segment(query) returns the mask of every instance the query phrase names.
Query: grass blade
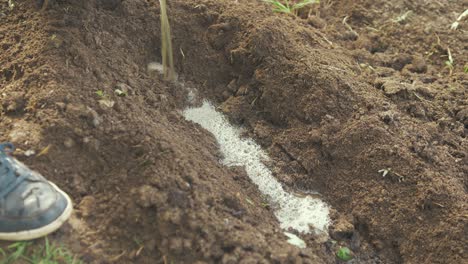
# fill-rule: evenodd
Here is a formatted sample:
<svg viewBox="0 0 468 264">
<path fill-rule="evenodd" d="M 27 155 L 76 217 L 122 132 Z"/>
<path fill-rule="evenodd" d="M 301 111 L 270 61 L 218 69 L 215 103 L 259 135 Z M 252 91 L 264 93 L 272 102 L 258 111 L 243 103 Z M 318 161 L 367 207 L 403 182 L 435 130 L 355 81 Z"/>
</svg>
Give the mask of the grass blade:
<svg viewBox="0 0 468 264">
<path fill-rule="evenodd" d="M 309 5 L 316 4 L 316 3 L 320 3 L 320 1 L 318 0 L 302 0 L 304 1 L 294 4 L 294 5 L 292 9 L 295 10 L 301 9 Z"/>
</svg>

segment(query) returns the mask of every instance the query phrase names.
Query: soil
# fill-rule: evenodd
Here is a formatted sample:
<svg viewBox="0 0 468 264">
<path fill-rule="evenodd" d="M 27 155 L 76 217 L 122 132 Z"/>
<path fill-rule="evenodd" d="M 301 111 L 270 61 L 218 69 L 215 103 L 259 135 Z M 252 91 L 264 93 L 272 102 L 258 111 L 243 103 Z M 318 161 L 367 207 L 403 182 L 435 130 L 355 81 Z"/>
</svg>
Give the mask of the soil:
<svg viewBox="0 0 468 264">
<path fill-rule="evenodd" d="M 52 0 L 45 11 L 39 12 L 35 1 L 18 1 L 11 11 L 7 1 L 0 1 L 0 141 L 12 141 L 19 148 L 15 156 L 53 181 L 73 197 L 76 211 L 69 223 L 50 238 L 66 245 L 86 263 L 336 263 L 336 249 L 345 245 L 355 252 L 355 263 L 462 263 L 467 257 L 468 124 L 467 67 L 468 22 L 463 20 L 457 30 L 450 30 L 450 25 L 466 7 L 465 1 L 382 1 L 324 1 L 296 16 L 272 13 L 270 5 L 257 1 L 169 0 L 176 66 L 182 85 L 164 81 L 159 75 L 147 71 L 147 64 L 160 59 L 159 3 L 154 0 L 92 0 L 86 1 Z M 246 136 L 251 136 L 267 149 L 273 160 L 270 165 L 278 179 L 293 192 L 318 191 L 333 209 L 329 240 L 324 242 L 313 235 L 302 236 L 308 244 L 307 249 L 299 249 L 287 243 L 271 208 L 241 168 L 226 168 L 219 163 L 221 157 L 214 138 L 200 127 L 185 120 L 180 113 L 187 105 L 187 90 L 182 86 L 196 88 L 203 97 L 212 100 L 235 123 L 244 127 Z M 449 49 L 453 59 L 453 68 L 447 67 Z M 117 96 L 115 89 L 125 90 L 127 96 Z"/>
</svg>

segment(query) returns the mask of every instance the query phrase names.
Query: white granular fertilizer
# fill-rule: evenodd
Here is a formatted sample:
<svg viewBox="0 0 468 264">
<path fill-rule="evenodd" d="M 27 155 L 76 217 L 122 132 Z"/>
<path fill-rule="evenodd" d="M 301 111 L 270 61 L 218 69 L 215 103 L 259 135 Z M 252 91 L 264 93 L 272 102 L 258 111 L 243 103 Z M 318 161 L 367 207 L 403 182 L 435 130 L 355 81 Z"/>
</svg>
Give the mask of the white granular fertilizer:
<svg viewBox="0 0 468 264">
<path fill-rule="evenodd" d="M 240 137 L 240 133 L 238 129 L 229 124 L 228 120 L 220 113 L 208 102 L 204 102 L 201 107 L 187 109 L 182 113 L 186 119 L 199 124 L 214 135 L 220 146 L 221 151 L 225 157 L 222 163 L 228 166 L 244 166 L 248 175 L 251 179 L 258 187 L 261 192 L 269 197 L 272 204 L 279 205 L 275 213 L 279 221 L 282 228 L 286 230 L 290 228 L 302 233 L 309 233 L 313 230 L 317 233 L 322 233 L 326 232 L 330 221 L 329 216 L 329 206 L 319 199 L 310 196 L 300 197 L 285 191 L 280 183 L 273 176 L 271 171 L 266 167 L 262 161 L 268 159 L 268 157 L 258 144 L 251 139 Z"/>
</svg>

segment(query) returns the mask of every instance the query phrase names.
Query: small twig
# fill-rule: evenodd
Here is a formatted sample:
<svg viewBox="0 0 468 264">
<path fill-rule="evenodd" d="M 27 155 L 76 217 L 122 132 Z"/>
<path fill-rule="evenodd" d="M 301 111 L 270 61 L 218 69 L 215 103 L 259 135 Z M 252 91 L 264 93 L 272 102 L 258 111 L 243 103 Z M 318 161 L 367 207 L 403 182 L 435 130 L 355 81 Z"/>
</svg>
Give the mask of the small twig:
<svg viewBox="0 0 468 264">
<path fill-rule="evenodd" d="M 47 9 L 49 2 L 49 0 L 44 0 L 43 5 L 42 3 L 41 11 L 45 11 Z"/>
<path fill-rule="evenodd" d="M 452 23 L 450 29 L 452 30 L 456 30 L 458 27 L 460 23 L 464 17 L 468 16 L 468 9 L 467 9 L 461 14 L 460 15 L 455 22 Z"/>
<path fill-rule="evenodd" d="M 138 257 L 141 253 L 144 248 L 144 246 L 141 246 L 137 251 L 135 255 L 136 256 Z"/>
<path fill-rule="evenodd" d="M 114 263 L 118 261 L 120 258 L 126 254 L 126 250 L 125 249 L 122 253 L 114 257 L 113 256 L 110 260 L 109 259 L 110 263 Z"/>
<path fill-rule="evenodd" d="M 181 49 L 183 48 L 180 48 L 180 52 L 183 58 L 184 59 L 185 59 L 185 55 L 183 50 Z"/>
<path fill-rule="evenodd" d="M 347 22 L 348 16 L 345 16 L 342 22 L 345 27 L 349 29 L 347 30 L 349 30 L 354 34 L 359 37 L 359 35 Z"/>
<path fill-rule="evenodd" d="M 49 145 L 44 148 L 44 149 L 39 152 L 40 153 L 35 156 L 38 157 L 48 154 L 49 151 L 51 147 L 50 143 Z"/>
</svg>

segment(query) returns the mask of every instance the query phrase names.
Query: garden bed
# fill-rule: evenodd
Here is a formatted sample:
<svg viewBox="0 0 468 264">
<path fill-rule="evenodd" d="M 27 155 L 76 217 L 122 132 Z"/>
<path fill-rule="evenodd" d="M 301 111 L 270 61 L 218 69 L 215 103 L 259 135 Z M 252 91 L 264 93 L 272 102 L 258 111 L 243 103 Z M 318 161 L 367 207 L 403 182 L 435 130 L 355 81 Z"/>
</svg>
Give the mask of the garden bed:
<svg viewBox="0 0 468 264">
<path fill-rule="evenodd" d="M 7 1 L 0 1 L 0 141 L 12 141 L 19 148 L 16 157 L 40 172 L 70 194 L 75 202 L 75 213 L 70 222 L 49 239 L 65 246 L 87 263 L 336 263 L 335 253 L 341 247 L 349 247 L 355 254 L 355 263 L 461 263 L 466 257 L 468 141 L 467 21 L 462 21 L 455 31 L 449 27 L 464 10 L 463 1 L 324 1 L 312 8 L 310 17 L 273 13 L 270 5 L 259 1 L 168 0 L 175 63 L 179 77 L 179 84 L 164 81 L 160 75 L 147 69 L 149 63 L 160 61 L 160 38 L 159 5 L 157 1 L 92 0 L 88 1 L 57 0 L 50 3 L 47 10 L 39 13 L 33 1 L 18 1 L 11 10 Z M 315 195 L 331 206 L 330 236 L 326 239 L 313 233 L 299 234 L 308 246 L 304 250 L 289 243 L 275 215 L 275 204 L 260 192 L 243 167 L 226 167 L 215 137 L 200 126 L 186 120 L 183 115 L 190 89 L 196 89 L 200 98 L 209 100 L 235 125 L 243 129 L 243 136 L 253 138 L 271 158 L 265 164 L 287 192 L 299 195 Z"/>
</svg>

